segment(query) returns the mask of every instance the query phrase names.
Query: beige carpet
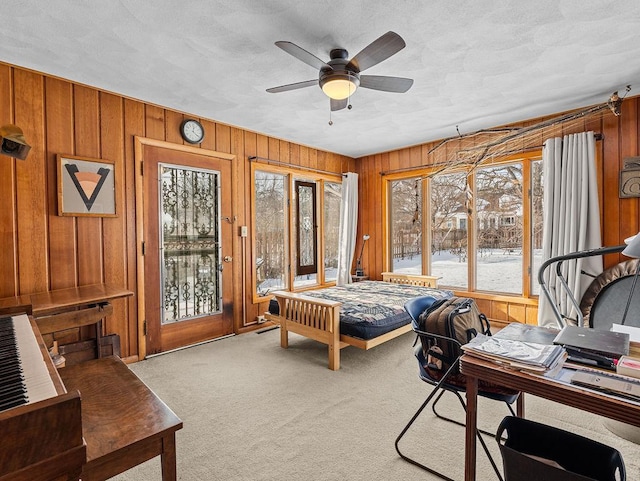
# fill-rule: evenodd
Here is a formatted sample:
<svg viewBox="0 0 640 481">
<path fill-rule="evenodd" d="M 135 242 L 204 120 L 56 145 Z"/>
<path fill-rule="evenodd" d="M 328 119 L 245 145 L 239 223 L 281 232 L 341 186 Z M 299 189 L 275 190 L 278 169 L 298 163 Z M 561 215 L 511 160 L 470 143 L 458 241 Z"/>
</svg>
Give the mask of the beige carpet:
<svg viewBox="0 0 640 481">
<path fill-rule="evenodd" d="M 244 480 L 248 481 L 285 480 L 423 481 L 437 478 L 402 460 L 393 449 L 395 439 L 432 388 L 418 379 L 416 362 L 412 353 L 413 335 L 407 334 L 367 352 L 351 347 L 342 350 L 342 367 L 337 373 L 327 369 L 326 346 L 292 334 L 288 351 L 279 347 L 279 330 L 232 337 L 159 356 L 131 365 L 132 370 L 169 405 L 184 422 L 184 428 L 177 433 L 178 476 L 179 480 Z M 433 465 L 455 479 L 463 479 L 464 433 L 462 428 L 435 418 L 426 410 L 401 442 L 407 453 L 426 461 L 430 457 Z M 585 435 L 615 447 L 622 452 L 627 468 L 627 480 L 640 480 L 640 446 L 613 435 L 605 428 L 602 418 L 527 395 L 527 417 Z M 158 457 L 113 479 L 122 481 L 161 480 L 160 464 Z M 507 411 L 503 404 L 480 400 L 479 425 L 493 431 Z M 479 448 L 478 457 L 478 480 L 497 479 Z M 447 394 L 439 404 L 462 420 L 463 412 L 452 394 Z M 500 465 L 501 460 L 495 439 L 486 439 Z"/>
</svg>

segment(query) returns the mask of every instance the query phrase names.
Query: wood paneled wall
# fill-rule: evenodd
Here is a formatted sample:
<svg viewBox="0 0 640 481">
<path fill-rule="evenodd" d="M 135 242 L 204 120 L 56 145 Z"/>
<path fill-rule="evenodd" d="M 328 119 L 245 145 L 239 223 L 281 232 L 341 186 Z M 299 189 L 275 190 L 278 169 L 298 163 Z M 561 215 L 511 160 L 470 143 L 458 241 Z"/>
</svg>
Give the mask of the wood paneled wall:
<svg viewBox="0 0 640 481">
<path fill-rule="evenodd" d="M 178 128 L 186 114 L 6 64 L 0 63 L 0 125 L 15 124 L 22 128 L 32 148 L 26 160 L 22 161 L 0 155 L 0 298 L 100 282 L 107 282 L 136 292 L 137 251 L 136 218 L 134 136 L 182 144 Z M 263 157 L 292 165 L 334 172 L 357 171 L 360 175 L 360 193 L 359 240 L 364 232 L 372 236 L 364 252 L 363 265 L 372 278 L 378 278 L 385 269 L 381 250 L 386 229 L 383 223 L 382 172 L 429 165 L 429 152 L 435 142 L 355 159 L 318 150 L 201 118 L 207 132 L 200 148 L 235 155 L 233 192 L 238 225 L 250 225 L 250 156 Z M 639 199 L 619 199 L 618 194 L 618 177 L 624 158 L 638 155 L 638 133 L 640 129 L 638 97 L 623 101 L 621 116 L 605 115 L 573 130 L 592 130 L 604 134 L 604 140 L 597 143 L 602 160 L 601 185 L 604 245 L 616 245 L 640 229 Z M 57 215 L 56 154 L 81 155 L 115 161 L 118 216 L 114 218 L 62 217 Z M 114 302 L 114 315 L 107 320 L 106 332 L 120 334 L 123 357 L 136 357 L 138 347 L 137 295 L 129 299 Z M 482 310 L 494 319 L 535 323 L 537 302 L 525 299 L 476 295 Z M 267 305 L 253 305 L 251 294 L 251 258 L 246 261 L 245 290 L 247 310 L 243 319 L 240 308 L 235 309 L 234 327 L 237 333 L 253 328 L 256 317 Z M 242 272 L 234 267 L 234 305 L 242 305 Z M 237 260 L 241 254 L 239 236 L 235 237 L 233 252 Z M 618 254 L 606 258 L 607 267 L 623 260 Z M 520 123 L 529 126 L 540 119 Z M 252 246 L 248 243 L 247 252 L 251 256 Z"/>
<path fill-rule="evenodd" d="M 556 131 L 551 135 L 543 131 L 540 135 L 540 145 L 549 137 L 590 130 L 603 135 L 603 140 L 596 143 L 600 160 L 600 187 L 603 245 L 612 246 L 621 244 L 625 238 L 635 234 L 640 230 L 639 198 L 619 199 L 619 173 L 626 157 L 638 156 L 638 136 L 640 129 L 639 97 L 624 99 L 620 117 L 607 112 L 594 119 L 587 120 L 560 133 Z M 437 141 L 394 151 L 358 158 L 358 170 L 360 177 L 359 219 L 357 252 L 359 252 L 362 235 L 367 234 L 372 236 L 364 252 L 363 264 L 366 271 L 372 278 L 378 278 L 388 267 L 384 265 L 383 240 L 386 233 L 383 223 L 383 177 L 380 173 L 429 166 L 432 162 L 429 151 L 441 141 Z M 477 298 L 480 307 L 492 320 L 525 322 L 535 324 L 537 320 L 537 301 L 505 296 L 493 297 L 471 293 L 470 296 Z M 606 256 L 605 267 L 611 266 L 627 258 L 617 254 Z M 546 118 L 531 120 L 512 125 L 518 127 L 528 126 L 560 115 L 560 113 Z M 453 153 L 457 150 L 455 141 L 447 144 L 447 149 Z"/>
<path fill-rule="evenodd" d="M 0 125 L 15 124 L 23 130 L 27 141 L 32 147 L 26 160 L 17 160 L 0 155 L 0 298 L 103 282 L 136 291 L 137 250 L 136 217 L 142 213 L 136 212 L 134 136 L 183 144 L 178 128 L 185 114 L 6 64 L 0 63 Z M 207 132 L 200 148 L 235 155 L 233 192 L 237 218 L 236 225 L 250 225 L 250 156 L 258 156 L 297 166 L 320 169 L 338 173 L 355 170 L 355 160 L 201 118 Z M 114 162 L 117 187 L 117 218 L 84 217 L 62 217 L 57 215 L 56 153 L 107 159 Z M 106 332 L 120 334 L 123 357 L 135 357 L 138 352 L 138 333 L 137 296 L 114 302 L 114 314 L 107 319 Z M 267 305 L 253 305 L 251 295 L 251 259 L 246 264 L 246 315 L 242 318 L 240 309 L 235 309 L 234 329 L 237 333 L 250 329 L 258 314 L 262 314 Z M 234 305 L 242 305 L 241 269 L 234 266 Z M 234 259 L 241 259 L 239 237 L 234 237 Z M 249 241 L 247 250 L 250 257 L 252 249 Z"/>
</svg>

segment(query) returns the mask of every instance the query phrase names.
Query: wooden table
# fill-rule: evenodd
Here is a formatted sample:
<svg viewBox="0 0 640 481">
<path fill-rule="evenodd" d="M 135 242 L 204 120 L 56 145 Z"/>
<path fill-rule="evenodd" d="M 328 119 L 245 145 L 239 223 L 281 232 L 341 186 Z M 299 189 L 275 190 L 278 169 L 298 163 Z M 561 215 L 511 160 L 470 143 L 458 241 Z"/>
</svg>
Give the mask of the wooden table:
<svg viewBox="0 0 640 481">
<path fill-rule="evenodd" d="M 467 402 L 466 423 L 465 458 L 465 481 L 476 481 L 476 443 L 478 379 L 482 379 L 499 385 L 531 394 L 612 419 L 640 427 L 640 404 L 629 402 L 621 398 L 603 395 L 595 391 L 577 387 L 542 377 L 536 376 L 505 368 L 493 363 L 465 354 L 460 360 L 460 370 L 467 378 L 466 391 Z"/>
<path fill-rule="evenodd" d="M 86 444 L 87 461 L 83 468 L 82 481 L 103 481 L 152 458 L 161 454 L 162 481 L 173 481 L 177 480 L 175 432 L 182 428 L 182 422 L 118 357 L 105 357 L 60 369 L 59 373 L 68 391 L 80 391 L 82 410 L 82 429 Z"/>
</svg>

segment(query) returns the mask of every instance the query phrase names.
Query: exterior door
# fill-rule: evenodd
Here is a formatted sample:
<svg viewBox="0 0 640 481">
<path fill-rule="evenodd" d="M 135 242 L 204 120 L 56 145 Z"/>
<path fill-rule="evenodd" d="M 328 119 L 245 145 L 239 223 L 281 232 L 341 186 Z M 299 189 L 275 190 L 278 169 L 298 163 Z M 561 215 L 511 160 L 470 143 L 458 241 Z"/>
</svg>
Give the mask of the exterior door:
<svg viewBox="0 0 640 481">
<path fill-rule="evenodd" d="M 144 288 L 146 327 L 146 354 L 154 354 L 233 333 L 232 286 L 232 253 L 231 164 L 229 160 L 155 146 L 145 146 L 143 156 L 144 224 Z"/>
</svg>

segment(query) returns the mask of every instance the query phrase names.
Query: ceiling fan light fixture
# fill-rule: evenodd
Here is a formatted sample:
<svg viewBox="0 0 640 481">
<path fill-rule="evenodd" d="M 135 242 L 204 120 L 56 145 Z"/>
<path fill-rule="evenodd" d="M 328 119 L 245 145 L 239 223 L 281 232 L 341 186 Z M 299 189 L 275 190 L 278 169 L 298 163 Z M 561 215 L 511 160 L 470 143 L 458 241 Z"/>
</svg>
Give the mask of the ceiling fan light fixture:
<svg viewBox="0 0 640 481">
<path fill-rule="evenodd" d="M 349 75 L 343 76 L 334 76 L 321 81 L 321 87 L 324 93 L 330 98 L 336 100 L 343 100 L 353 95 L 358 86 L 357 78 Z"/>
</svg>

